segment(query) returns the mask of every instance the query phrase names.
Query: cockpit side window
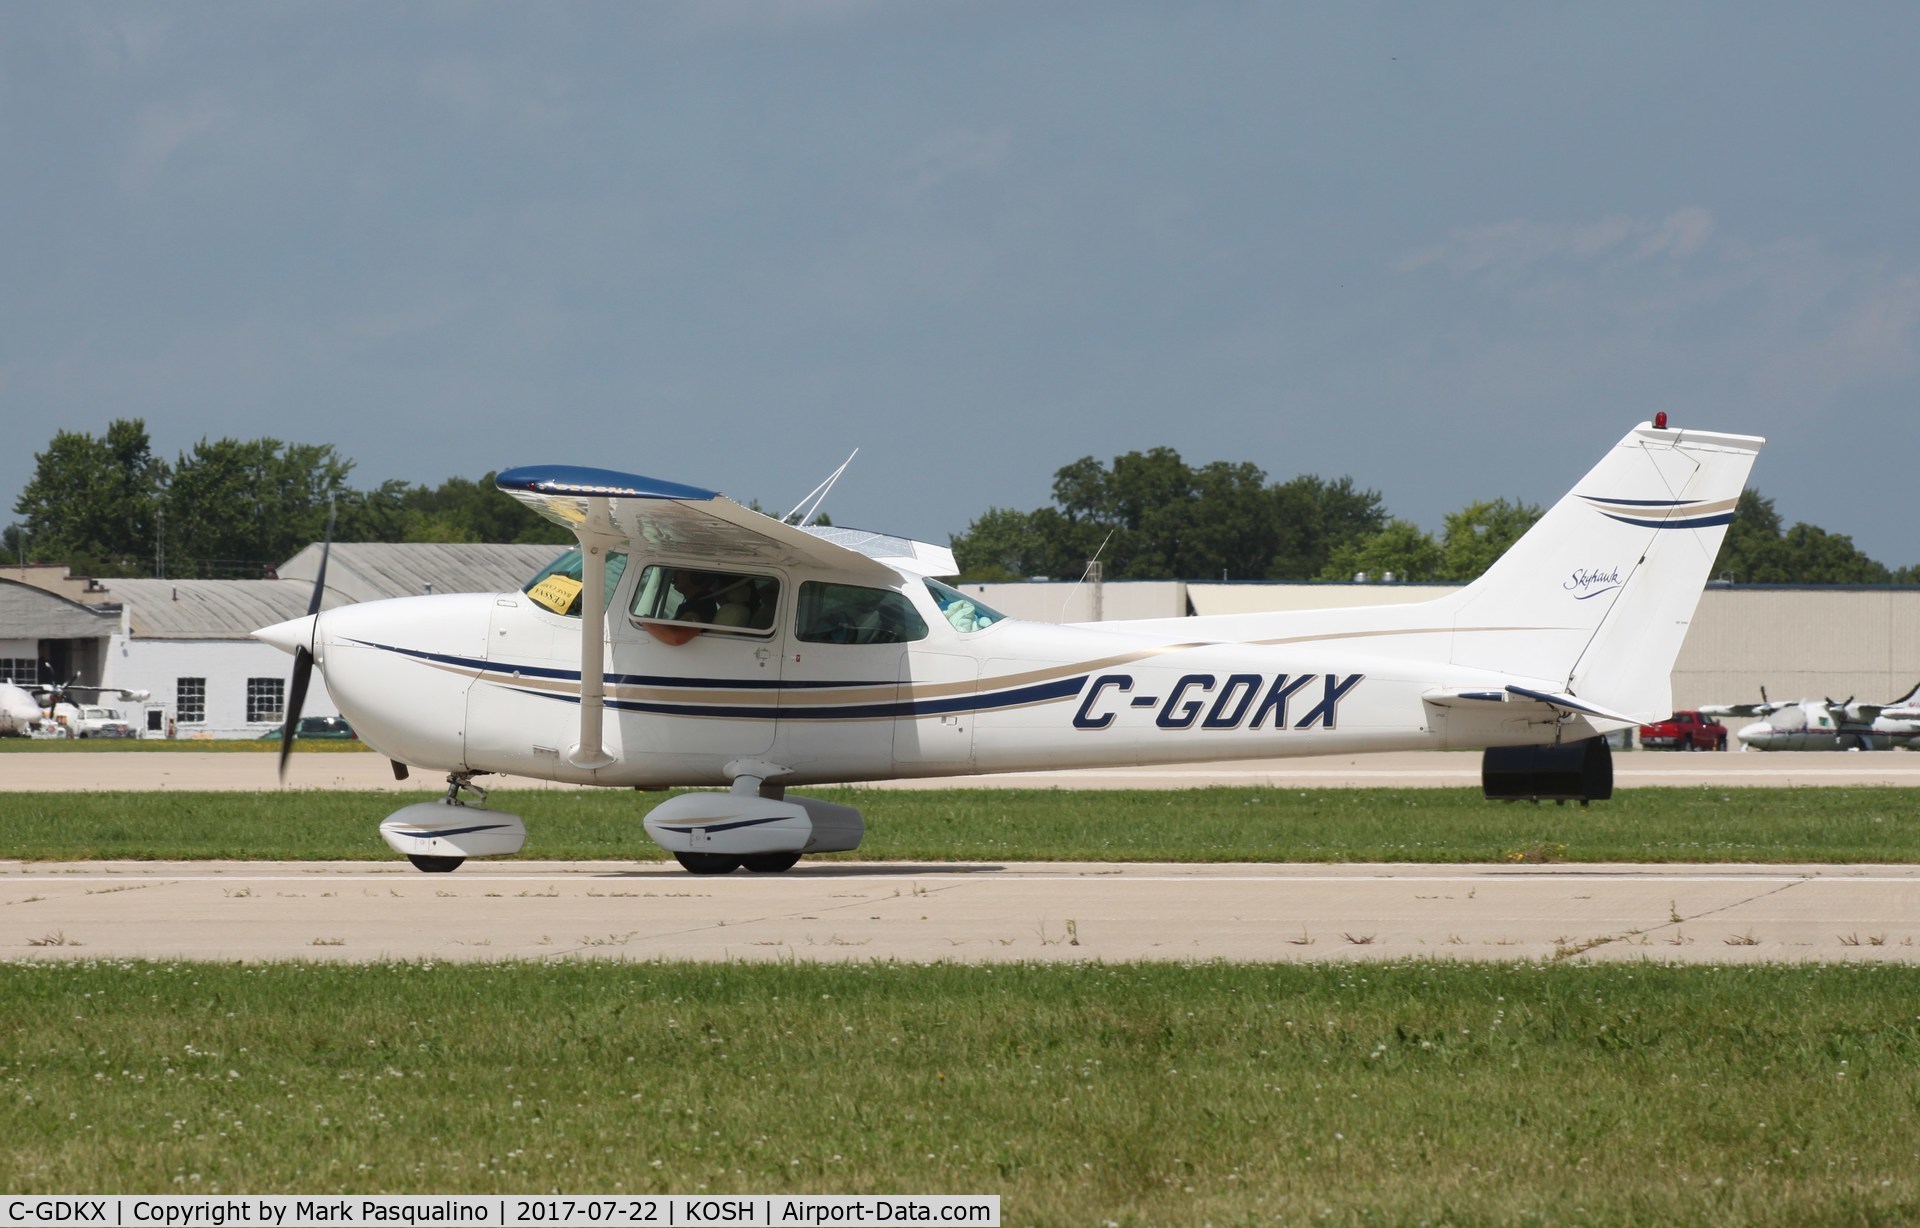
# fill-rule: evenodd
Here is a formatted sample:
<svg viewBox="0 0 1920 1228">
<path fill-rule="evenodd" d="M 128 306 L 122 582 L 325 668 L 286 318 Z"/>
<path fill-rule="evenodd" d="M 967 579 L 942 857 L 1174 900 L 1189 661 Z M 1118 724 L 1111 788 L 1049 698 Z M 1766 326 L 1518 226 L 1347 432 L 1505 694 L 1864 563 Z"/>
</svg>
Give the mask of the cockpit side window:
<svg viewBox="0 0 1920 1228">
<path fill-rule="evenodd" d="M 693 635 L 705 628 L 724 633 L 763 635 L 773 631 L 779 603 L 779 580 L 774 576 L 716 571 L 692 567 L 652 565 L 643 568 L 629 611 L 637 622 L 688 624 Z"/>
<path fill-rule="evenodd" d="M 928 625 L 905 595 L 895 591 L 824 582 L 810 581 L 800 586 L 797 617 L 797 638 L 803 642 L 866 645 L 912 642 L 926 638 Z"/>
<path fill-rule="evenodd" d="M 580 617 L 582 610 L 584 555 L 577 545 L 561 555 L 524 585 L 521 590 L 538 604 L 550 612 L 570 617 Z M 607 555 L 605 574 L 605 599 L 609 604 L 623 576 L 628 557 L 625 553 L 612 552 Z"/>
<path fill-rule="evenodd" d="M 1006 616 L 979 600 L 936 580 L 927 577 L 925 584 L 942 614 L 955 629 L 963 633 L 978 631 L 1004 620 Z"/>
</svg>

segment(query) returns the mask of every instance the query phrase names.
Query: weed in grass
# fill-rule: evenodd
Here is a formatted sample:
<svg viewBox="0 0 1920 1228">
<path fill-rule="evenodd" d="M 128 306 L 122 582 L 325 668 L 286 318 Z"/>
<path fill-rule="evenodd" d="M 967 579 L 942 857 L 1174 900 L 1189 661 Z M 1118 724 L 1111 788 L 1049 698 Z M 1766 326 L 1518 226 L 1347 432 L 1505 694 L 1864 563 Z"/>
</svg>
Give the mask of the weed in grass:
<svg viewBox="0 0 1920 1228">
<path fill-rule="evenodd" d="M 317 937 L 311 941 L 310 945 L 316 947 L 335 947 L 344 946 L 345 942 L 344 938 L 321 938 Z"/>
<path fill-rule="evenodd" d="M 1759 945 L 1760 939 L 1750 931 L 1741 935 L 1730 935 L 1724 940 L 1725 945 L 1749 947 Z"/>
<path fill-rule="evenodd" d="M 76 947 L 84 944 L 65 935 L 63 931 L 54 931 L 38 939 L 28 938 L 27 945 L 31 947 Z"/>
<path fill-rule="evenodd" d="M 626 946 L 637 935 L 637 931 L 629 931 L 623 934 L 610 934 L 603 937 L 585 936 L 579 941 L 582 946 Z"/>
<path fill-rule="evenodd" d="M 25 904 L 44 901 L 47 897 L 32 895 L 20 899 L 16 901 L 8 901 L 9 904 Z"/>
<path fill-rule="evenodd" d="M 1684 920 L 1677 908 L 1677 899 L 1670 900 L 1670 910 L 1669 923 L 1678 924 Z"/>
<path fill-rule="evenodd" d="M 1556 960 L 1569 959 L 1616 940 L 1611 936 L 1599 936 L 1575 943 L 1567 943 L 1562 940 L 1556 940 L 1556 946 L 1552 958 Z"/>
<path fill-rule="evenodd" d="M 1315 940 L 1303 926 L 1300 936 L 1296 938 L 1290 938 L 1285 940 L 1292 945 L 1302 946 L 1313 945 Z"/>
<path fill-rule="evenodd" d="M 1375 941 L 1376 935 L 1372 934 L 1358 936 L 1343 931 L 1342 937 L 1348 942 L 1357 945 L 1369 945 Z"/>
<path fill-rule="evenodd" d="M 227 898 L 250 898 L 254 895 L 252 889 L 247 887 L 235 889 L 223 889 L 223 895 Z"/>
<path fill-rule="evenodd" d="M 1854 947 L 1861 945 L 1861 940 L 1856 932 L 1839 936 L 1839 941 L 1843 946 Z"/>
<path fill-rule="evenodd" d="M 1544 842 L 1535 842 L 1519 849 L 1509 850 L 1502 859 L 1510 863 L 1536 864 L 1546 864 L 1565 860 L 1567 850 L 1565 844 Z"/>
</svg>

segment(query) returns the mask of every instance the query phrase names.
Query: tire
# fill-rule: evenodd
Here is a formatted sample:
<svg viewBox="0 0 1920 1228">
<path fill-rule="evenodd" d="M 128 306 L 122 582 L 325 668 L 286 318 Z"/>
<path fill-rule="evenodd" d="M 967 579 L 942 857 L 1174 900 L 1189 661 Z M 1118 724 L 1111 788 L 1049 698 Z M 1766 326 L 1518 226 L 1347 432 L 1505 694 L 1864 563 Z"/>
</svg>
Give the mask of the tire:
<svg viewBox="0 0 1920 1228">
<path fill-rule="evenodd" d="M 1726 735 L 1721 735 L 1717 740 L 1715 750 L 1719 752 L 1724 752 L 1727 750 L 1728 742 Z"/>
<path fill-rule="evenodd" d="M 675 858 L 684 869 L 693 874 L 700 875 L 721 875 L 733 872 L 741 865 L 741 858 L 734 856 L 709 853 L 675 852 Z"/>
<path fill-rule="evenodd" d="M 415 868 L 425 873 L 450 873 L 463 864 L 464 858 L 449 856 L 419 855 L 408 855 L 408 859 Z"/>
<path fill-rule="evenodd" d="M 740 859 L 741 863 L 748 871 L 756 873 L 776 873 L 788 871 L 799 861 L 801 854 L 797 852 L 790 853 L 774 853 L 744 856 Z"/>
</svg>

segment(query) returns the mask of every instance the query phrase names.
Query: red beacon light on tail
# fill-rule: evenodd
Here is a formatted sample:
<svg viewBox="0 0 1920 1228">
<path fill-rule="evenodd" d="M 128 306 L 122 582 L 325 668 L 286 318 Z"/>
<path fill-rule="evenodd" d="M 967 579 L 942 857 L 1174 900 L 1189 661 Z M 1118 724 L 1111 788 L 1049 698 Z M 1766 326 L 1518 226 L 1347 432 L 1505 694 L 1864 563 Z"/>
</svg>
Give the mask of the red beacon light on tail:
<svg viewBox="0 0 1920 1228">
<path fill-rule="evenodd" d="M 1668 417 L 1666 411 L 1659 411 L 1654 415 L 1653 424 L 1655 429 L 1659 430 L 1663 430 L 1667 429 L 1668 423 Z"/>
</svg>

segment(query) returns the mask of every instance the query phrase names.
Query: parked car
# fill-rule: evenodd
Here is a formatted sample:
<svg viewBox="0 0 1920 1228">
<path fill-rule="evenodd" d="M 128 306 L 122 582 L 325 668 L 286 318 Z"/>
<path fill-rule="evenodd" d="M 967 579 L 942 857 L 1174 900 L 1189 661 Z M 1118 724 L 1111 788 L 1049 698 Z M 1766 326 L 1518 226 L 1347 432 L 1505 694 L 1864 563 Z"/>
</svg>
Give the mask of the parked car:
<svg viewBox="0 0 1920 1228">
<path fill-rule="evenodd" d="M 337 716 L 307 716 L 299 718 L 295 729 L 295 735 L 297 739 L 357 740 L 357 735 L 345 719 Z M 284 725 L 261 735 L 260 740 L 280 740 L 283 736 Z"/>
<path fill-rule="evenodd" d="M 1640 744 L 1647 748 L 1666 748 L 1683 751 L 1727 750 L 1728 732 L 1724 726 L 1709 720 L 1696 711 L 1677 711 L 1667 720 L 1639 727 Z"/>
<path fill-rule="evenodd" d="M 54 724 L 68 737 L 83 738 L 134 738 L 137 732 L 122 716 L 118 710 L 104 706 L 57 703 L 54 707 Z"/>
</svg>

